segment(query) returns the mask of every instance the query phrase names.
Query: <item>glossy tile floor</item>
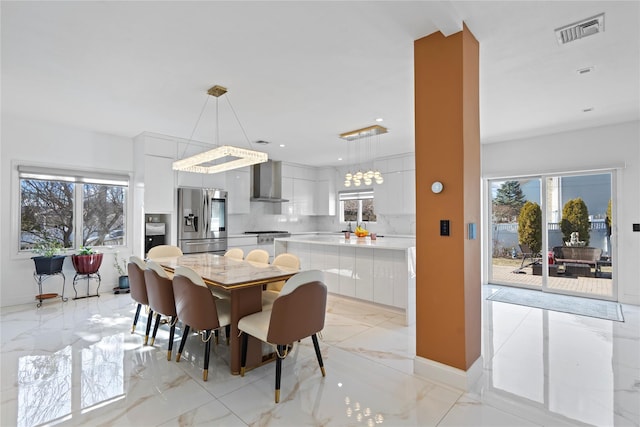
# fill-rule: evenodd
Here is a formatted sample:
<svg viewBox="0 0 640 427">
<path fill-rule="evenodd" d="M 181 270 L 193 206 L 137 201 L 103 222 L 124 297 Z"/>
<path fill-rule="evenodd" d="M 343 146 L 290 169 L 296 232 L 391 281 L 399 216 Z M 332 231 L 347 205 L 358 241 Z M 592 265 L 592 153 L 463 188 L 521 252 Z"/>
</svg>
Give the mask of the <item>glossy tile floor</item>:
<svg viewBox="0 0 640 427">
<path fill-rule="evenodd" d="M 401 325 L 402 315 L 375 307 L 331 296 L 321 346 L 328 376 L 321 378 L 310 339 L 304 340 L 284 362 L 281 403 L 273 403 L 274 363 L 249 371 L 243 378 L 229 374 L 226 345 L 213 346 L 208 382 L 202 382 L 202 344 L 192 335 L 180 363 L 166 361 L 167 327 L 161 328 L 155 346 L 142 346 L 145 318 L 141 318 L 136 334 L 129 334 L 134 307 L 128 295 L 103 294 L 100 298 L 47 302 L 38 310 L 33 303 L 1 310 L 1 425 L 97 425 L 174 426 L 208 425 L 235 426 L 255 425 L 452 426 L 514 426 L 559 425 L 636 426 L 640 424 L 640 308 L 624 305 L 625 323 L 608 321 L 483 300 L 483 375 L 473 391 L 466 393 L 426 381 L 412 374 L 415 349 L 415 328 Z M 485 296 L 499 287 L 484 286 Z"/>
</svg>

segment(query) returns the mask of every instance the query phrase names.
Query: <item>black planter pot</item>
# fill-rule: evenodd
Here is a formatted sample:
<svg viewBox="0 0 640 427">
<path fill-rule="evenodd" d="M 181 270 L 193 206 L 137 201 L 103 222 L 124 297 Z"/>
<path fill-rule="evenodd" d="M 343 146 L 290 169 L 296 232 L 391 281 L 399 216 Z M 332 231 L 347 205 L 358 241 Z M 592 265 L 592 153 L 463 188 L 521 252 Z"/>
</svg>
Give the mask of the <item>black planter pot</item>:
<svg viewBox="0 0 640 427">
<path fill-rule="evenodd" d="M 65 257 L 64 255 L 58 255 L 60 256 L 46 257 L 42 256 L 32 257 L 35 265 L 36 274 L 41 275 L 50 275 L 60 273 L 62 270 Z"/>
<path fill-rule="evenodd" d="M 129 277 L 127 276 L 119 276 L 118 283 L 119 290 L 120 289 L 129 289 Z"/>
</svg>

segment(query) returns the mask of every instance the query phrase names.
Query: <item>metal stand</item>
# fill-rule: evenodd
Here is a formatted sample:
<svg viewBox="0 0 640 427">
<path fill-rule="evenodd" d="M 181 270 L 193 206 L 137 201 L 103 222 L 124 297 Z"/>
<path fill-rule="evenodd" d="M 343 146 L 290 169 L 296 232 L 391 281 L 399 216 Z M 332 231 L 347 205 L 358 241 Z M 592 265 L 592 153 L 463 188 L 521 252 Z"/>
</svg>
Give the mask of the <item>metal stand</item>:
<svg viewBox="0 0 640 427">
<path fill-rule="evenodd" d="M 74 277 L 73 284 L 75 295 L 74 300 L 79 299 L 93 297 L 99 297 L 99 290 L 101 283 L 101 277 L 98 271 L 94 273 L 86 274 L 82 274 L 76 273 Z M 78 280 L 87 279 L 87 294 L 79 297 L 77 294 L 76 284 Z M 98 282 L 98 286 L 95 294 L 89 294 L 89 283 L 90 279 L 96 279 Z"/>
<path fill-rule="evenodd" d="M 37 308 L 41 308 L 43 300 L 48 299 L 55 298 L 60 296 L 63 302 L 65 302 L 69 299 L 64 297 L 64 290 L 66 279 L 65 275 L 61 271 L 56 273 L 50 274 L 39 274 L 34 271 L 33 276 L 37 283 L 39 290 L 39 294 L 35 296 L 38 300 Z M 56 293 L 51 293 L 43 294 L 42 289 L 42 284 L 48 279 L 58 275 L 62 275 L 63 279 L 62 293 L 60 295 Z"/>
</svg>

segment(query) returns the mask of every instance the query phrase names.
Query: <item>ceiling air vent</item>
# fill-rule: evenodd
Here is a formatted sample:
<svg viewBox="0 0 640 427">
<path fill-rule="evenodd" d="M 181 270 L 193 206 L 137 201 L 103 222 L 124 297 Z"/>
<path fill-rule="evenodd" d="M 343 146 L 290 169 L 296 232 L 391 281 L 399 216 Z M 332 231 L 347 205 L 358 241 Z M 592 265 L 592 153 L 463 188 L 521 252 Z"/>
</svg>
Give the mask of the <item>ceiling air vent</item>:
<svg viewBox="0 0 640 427">
<path fill-rule="evenodd" d="M 604 31 L 604 13 L 600 14 L 572 24 L 556 29 L 555 31 L 558 42 L 561 45 L 589 36 L 600 33 Z"/>
</svg>

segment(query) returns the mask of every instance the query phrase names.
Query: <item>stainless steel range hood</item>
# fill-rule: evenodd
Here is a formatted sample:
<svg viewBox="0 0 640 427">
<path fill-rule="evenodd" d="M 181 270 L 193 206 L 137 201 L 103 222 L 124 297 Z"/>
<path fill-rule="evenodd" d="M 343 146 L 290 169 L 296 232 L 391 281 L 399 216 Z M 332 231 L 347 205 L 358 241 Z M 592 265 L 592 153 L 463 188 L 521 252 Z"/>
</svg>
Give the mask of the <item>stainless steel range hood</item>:
<svg viewBox="0 0 640 427">
<path fill-rule="evenodd" d="M 277 203 L 288 202 L 289 200 L 282 198 L 282 183 L 281 162 L 277 161 L 269 161 L 259 164 L 253 165 L 251 169 L 252 175 L 251 181 L 252 185 L 251 192 L 251 201 L 255 201 Z"/>
</svg>

